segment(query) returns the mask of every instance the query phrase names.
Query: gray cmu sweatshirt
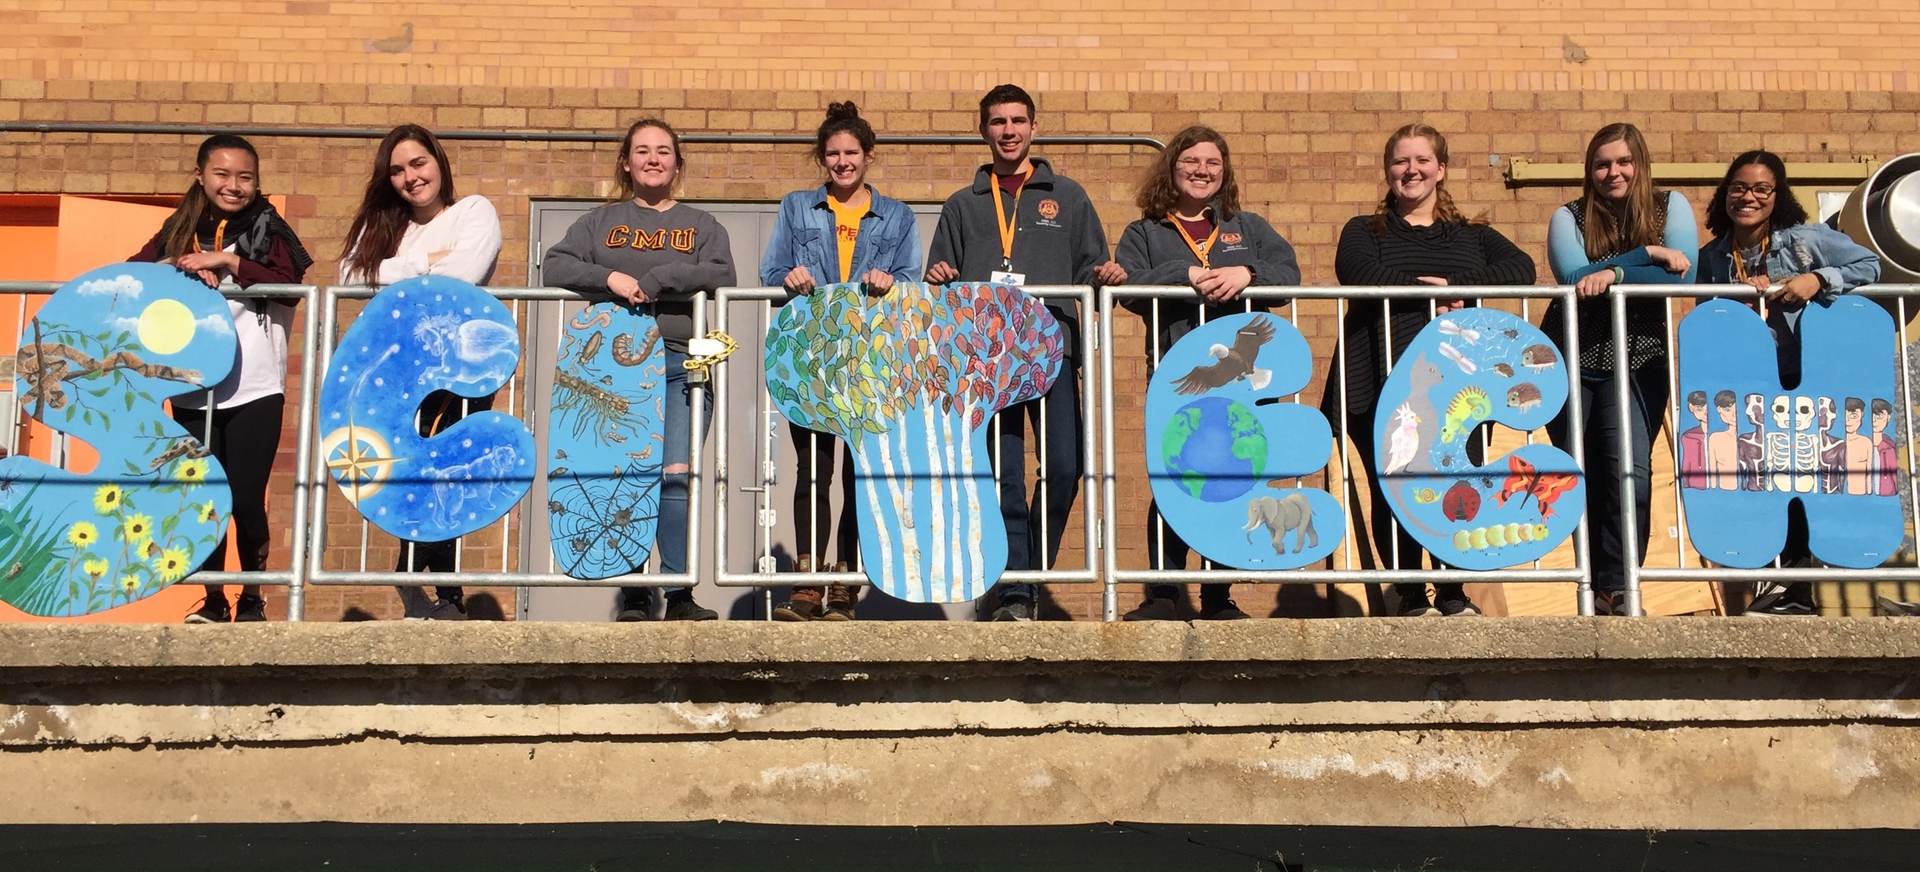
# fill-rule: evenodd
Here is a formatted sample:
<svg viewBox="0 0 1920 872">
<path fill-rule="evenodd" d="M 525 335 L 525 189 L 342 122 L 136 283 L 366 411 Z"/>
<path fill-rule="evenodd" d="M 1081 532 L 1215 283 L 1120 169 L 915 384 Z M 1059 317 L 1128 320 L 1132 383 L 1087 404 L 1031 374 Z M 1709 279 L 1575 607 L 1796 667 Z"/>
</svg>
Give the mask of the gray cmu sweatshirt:
<svg viewBox="0 0 1920 872">
<path fill-rule="evenodd" d="M 734 285 L 735 277 L 726 230 L 707 212 L 679 203 L 663 212 L 638 206 L 629 199 L 596 208 L 574 222 L 562 240 L 547 251 L 542 264 L 543 283 L 579 291 L 607 291 L 607 279 L 615 270 L 633 276 L 655 304 L 640 309 L 654 313 L 668 347 L 682 352 L 693 335 L 692 304 L 684 299 L 659 300 L 662 293 L 672 297 Z"/>
</svg>

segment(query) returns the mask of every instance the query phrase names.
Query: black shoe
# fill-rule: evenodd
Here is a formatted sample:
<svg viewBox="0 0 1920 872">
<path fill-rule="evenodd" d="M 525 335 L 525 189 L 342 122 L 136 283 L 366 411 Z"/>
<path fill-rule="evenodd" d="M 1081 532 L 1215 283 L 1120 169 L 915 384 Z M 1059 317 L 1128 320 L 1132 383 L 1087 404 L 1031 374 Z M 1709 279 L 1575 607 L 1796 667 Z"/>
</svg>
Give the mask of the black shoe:
<svg viewBox="0 0 1920 872">
<path fill-rule="evenodd" d="M 615 616 L 615 622 L 645 622 L 653 620 L 650 610 L 639 608 L 623 608 Z"/>
<path fill-rule="evenodd" d="M 1436 604 L 1438 613 L 1444 616 L 1480 616 L 1482 613 L 1470 599 L 1463 595 L 1442 598 L 1438 599 Z"/>
<path fill-rule="evenodd" d="M 1432 605 L 1424 591 L 1417 596 L 1400 596 L 1398 609 L 1395 614 L 1401 617 L 1416 617 L 1437 616 L 1442 613 Z"/>
<path fill-rule="evenodd" d="M 1593 594 L 1594 598 L 1594 615 L 1599 616 L 1628 616 L 1627 598 L 1625 591 L 1609 591 L 1595 590 Z"/>
<path fill-rule="evenodd" d="M 1122 621 L 1170 621 L 1179 620 L 1176 600 L 1160 597 L 1149 597 L 1138 607 L 1122 616 Z"/>
<path fill-rule="evenodd" d="M 228 602 L 222 594 L 203 599 L 200 608 L 186 616 L 185 623 L 190 624 L 210 624 L 227 623 L 232 620 Z"/>
<path fill-rule="evenodd" d="M 1920 603 L 1902 602 L 1883 595 L 1876 595 L 1874 599 L 1875 605 L 1875 613 L 1880 616 L 1908 617 L 1920 616 Z"/>
<path fill-rule="evenodd" d="M 1000 605 L 991 615 L 989 620 L 993 622 L 1030 622 L 1036 620 L 1033 604 L 1024 598 L 1002 600 Z"/>
<path fill-rule="evenodd" d="M 233 622 L 262 622 L 266 621 L 264 598 L 256 595 L 241 595 L 235 605 Z"/>
<path fill-rule="evenodd" d="M 1210 603 L 1203 600 L 1200 620 L 1214 621 L 1237 620 L 1246 620 L 1252 617 L 1238 608 L 1236 603 L 1231 599 L 1227 599 Z"/>
<path fill-rule="evenodd" d="M 664 621 L 712 621 L 718 619 L 718 613 L 711 609 L 705 608 L 696 603 L 690 593 L 681 593 L 669 597 L 663 617 Z"/>
<path fill-rule="evenodd" d="M 653 588 L 623 588 L 618 598 L 618 610 L 615 618 L 616 622 L 645 622 L 653 620 L 653 607 L 656 595 Z"/>
<path fill-rule="evenodd" d="M 450 621 L 466 621 L 467 617 L 462 600 L 442 597 L 436 600 L 423 616 L 427 620 Z"/>
<path fill-rule="evenodd" d="M 1755 617 L 1800 617 L 1818 615 L 1814 604 L 1791 597 L 1790 589 L 1772 592 L 1756 598 L 1745 610 L 1744 615 Z"/>
</svg>

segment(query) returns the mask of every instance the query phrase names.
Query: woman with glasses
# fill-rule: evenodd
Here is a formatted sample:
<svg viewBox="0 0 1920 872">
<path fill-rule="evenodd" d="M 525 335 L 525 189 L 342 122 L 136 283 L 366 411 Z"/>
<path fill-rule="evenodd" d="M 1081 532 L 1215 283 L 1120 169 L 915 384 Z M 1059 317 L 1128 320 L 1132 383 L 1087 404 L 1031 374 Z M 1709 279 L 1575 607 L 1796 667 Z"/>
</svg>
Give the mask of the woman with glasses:
<svg viewBox="0 0 1920 872">
<path fill-rule="evenodd" d="M 1615 284 L 1656 284 L 1692 282 L 1698 235 L 1691 206 L 1680 193 L 1656 190 L 1647 143 L 1633 124 L 1617 123 L 1602 127 L 1587 143 L 1582 196 L 1554 211 L 1548 233 L 1548 257 L 1556 283 L 1575 285 L 1578 295 L 1578 349 L 1562 349 L 1579 362 L 1586 468 L 1612 471 L 1619 467 L 1618 409 L 1614 378 L 1617 358 L 1624 353 L 1630 368 L 1628 406 L 1640 556 L 1644 556 L 1649 537 L 1651 443 L 1662 423 L 1668 395 L 1665 301 L 1649 298 L 1629 300 L 1626 307 L 1627 349 L 1614 348 L 1609 290 Z M 1618 476 L 1594 475 L 1587 477 L 1587 516 L 1593 530 L 1592 565 L 1597 614 L 1624 614 L 1625 562 L 1620 514 L 1623 497 Z M 1548 309 L 1541 329 L 1557 344 L 1563 343 L 1565 313 L 1557 299 Z M 1554 444 L 1570 452 L 1571 422 L 1565 410 L 1547 427 Z"/>
<path fill-rule="evenodd" d="M 1879 279 L 1880 257 L 1837 230 L 1820 223 L 1808 223 L 1808 214 L 1791 190 L 1786 168 L 1778 156 L 1765 150 L 1751 150 L 1733 159 L 1709 206 L 1706 223 L 1713 238 L 1699 252 L 1700 282 L 1710 284 L 1742 283 L 1753 286 L 1767 299 L 1766 320 L 1776 339 L 1780 383 L 1797 384 L 1800 379 L 1799 317 L 1809 301 L 1826 299 Z M 1746 610 L 1748 614 L 1799 616 L 1816 614 L 1811 582 L 1797 582 L 1758 597 Z M 1789 512 L 1786 542 L 1780 556 L 1786 566 L 1804 565 L 1810 558 L 1805 513 L 1796 502 Z"/>
<path fill-rule="evenodd" d="M 1192 299 L 1163 301 L 1158 308 L 1158 348 L 1161 353 L 1204 321 L 1249 310 L 1239 294 L 1251 285 L 1298 285 L 1300 274 L 1293 247 L 1260 216 L 1242 210 L 1227 141 L 1217 132 L 1205 126 L 1192 126 L 1178 132 L 1144 176 L 1135 199 L 1144 216 L 1127 227 L 1119 241 L 1113 261 L 1095 270 L 1101 284 L 1185 285 L 1194 289 Z M 1148 551 L 1155 569 L 1185 569 L 1189 548 L 1178 534 L 1159 525 L 1157 509 L 1150 503 Z M 1124 616 L 1124 620 L 1178 620 L 1177 605 L 1185 597 L 1179 585 L 1151 585 L 1145 603 Z M 1203 584 L 1200 617 L 1209 620 L 1248 619 L 1230 598 L 1230 583 Z M 1152 313 L 1152 301 L 1135 299 L 1127 305 L 1145 317 Z M 1251 302 L 1262 309 L 1272 301 Z M 1149 357 L 1149 370 L 1158 362 Z"/>
</svg>

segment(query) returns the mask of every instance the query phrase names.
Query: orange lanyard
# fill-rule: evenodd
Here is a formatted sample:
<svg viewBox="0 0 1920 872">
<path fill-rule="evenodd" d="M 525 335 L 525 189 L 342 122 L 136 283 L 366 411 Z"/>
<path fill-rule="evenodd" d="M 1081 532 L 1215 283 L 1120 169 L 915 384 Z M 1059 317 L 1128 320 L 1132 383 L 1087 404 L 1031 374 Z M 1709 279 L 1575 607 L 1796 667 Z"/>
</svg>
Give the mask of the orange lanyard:
<svg viewBox="0 0 1920 872">
<path fill-rule="evenodd" d="M 1211 232 L 1203 242 L 1197 242 L 1185 227 L 1185 223 L 1177 216 L 1172 216 L 1174 225 L 1185 243 L 1195 256 L 1203 269 L 1210 269 L 1209 253 L 1218 238 L 1220 233 L 1219 224 L 1215 224 Z"/>
<path fill-rule="evenodd" d="M 224 251 L 224 229 L 227 224 L 227 219 L 221 219 L 218 223 L 214 234 L 212 251 Z M 203 250 L 198 240 L 197 233 L 191 237 L 192 241 L 193 251 L 198 252 Z"/>
<path fill-rule="evenodd" d="M 1746 260 L 1744 252 L 1736 246 L 1732 257 L 1733 276 L 1736 281 L 1744 283 L 1749 279 Z M 1770 233 L 1762 241 L 1759 246 L 1759 259 L 1764 265 L 1766 256 L 1770 248 Z"/>
<path fill-rule="evenodd" d="M 989 180 L 996 212 L 997 223 L 1003 256 L 1002 270 L 1012 271 L 1011 256 L 1017 224 L 1019 199 L 1034 171 L 1030 168 L 1022 177 L 1014 195 L 1013 221 L 1009 221 L 1003 202 L 1000 182 L 997 176 Z"/>
</svg>

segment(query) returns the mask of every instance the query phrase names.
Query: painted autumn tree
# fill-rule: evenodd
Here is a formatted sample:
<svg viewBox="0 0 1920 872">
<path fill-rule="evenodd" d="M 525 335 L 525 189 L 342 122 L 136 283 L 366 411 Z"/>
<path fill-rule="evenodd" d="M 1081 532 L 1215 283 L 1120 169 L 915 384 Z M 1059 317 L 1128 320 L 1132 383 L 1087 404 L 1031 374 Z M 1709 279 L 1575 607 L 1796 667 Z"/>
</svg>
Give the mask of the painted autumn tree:
<svg viewBox="0 0 1920 872">
<path fill-rule="evenodd" d="M 1005 536 L 986 440 L 985 424 L 999 410 L 1043 395 L 1057 376 L 1064 352 L 1062 331 L 1041 302 L 1012 287 L 983 284 L 927 285 L 903 282 L 882 298 L 866 295 L 856 283 L 831 286 L 785 304 L 769 330 L 765 358 L 770 395 L 789 421 L 846 439 L 855 457 L 862 555 L 870 579 L 888 594 L 915 602 L 957 602 L 979 597 L 1006 569 Z"/>
</svg>

